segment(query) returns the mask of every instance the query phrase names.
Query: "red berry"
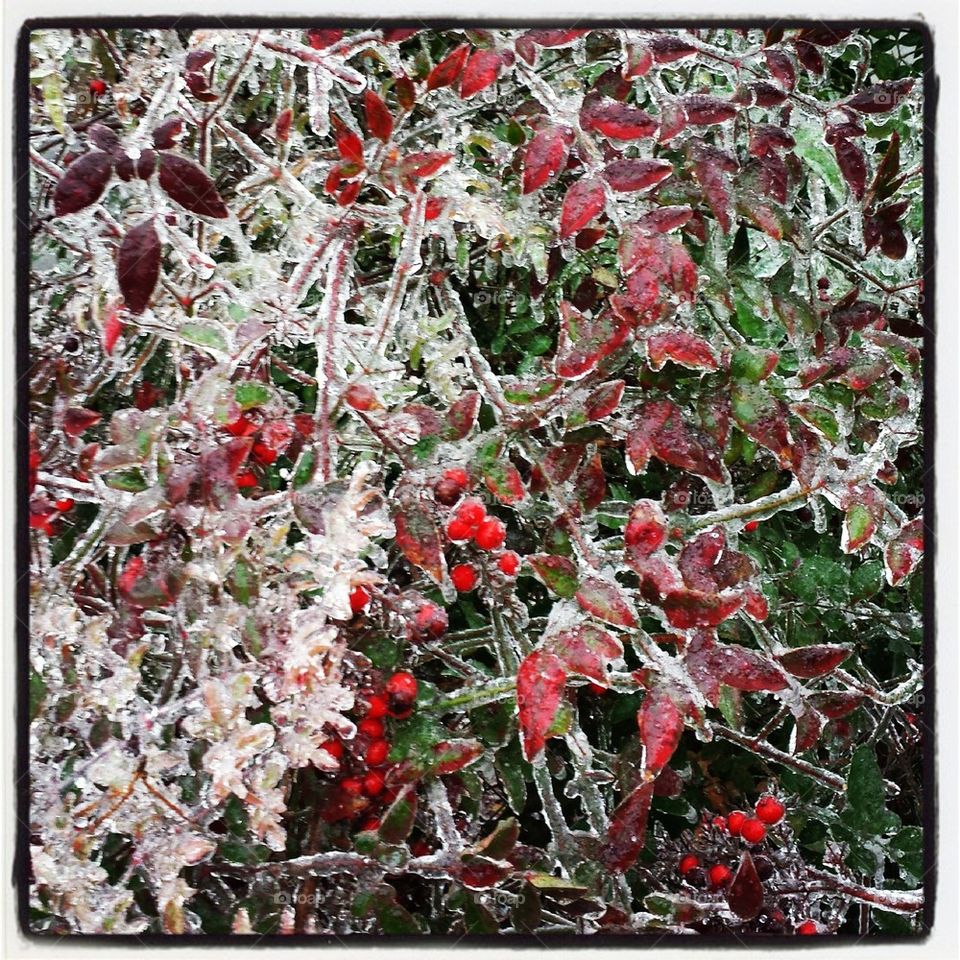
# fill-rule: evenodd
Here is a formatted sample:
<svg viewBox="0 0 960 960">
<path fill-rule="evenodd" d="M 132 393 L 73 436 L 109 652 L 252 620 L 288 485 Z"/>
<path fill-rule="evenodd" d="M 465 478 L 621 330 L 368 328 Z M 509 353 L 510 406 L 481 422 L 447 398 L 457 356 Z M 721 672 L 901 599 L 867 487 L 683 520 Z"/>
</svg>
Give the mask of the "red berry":
<svg viewBox="0 0 960 960">
<path fill-rule="evenodd" d="M 766 833 L 766 829 L 762 822 L 755 818 L 748 818 L 742 825 L 740 832 L 740 836 L 749 844 L 759 844 L 765 837 Z"/>
<path fill-rule="evenodd" d="M 443 475 L 443 479 L 448 480 L 458 486 L 462 489 L 466 489 L 470 484 L 469 475 L 465 469 L 461 468 L 451 468 L 444 471 Z"/>
<path fill-rule="evenodd" d="M 226 424 L 225 429 L 234 436 L 239 437 L 244 437 L 256 432 L 258 428 L 258 424 L 243 414 L 236 420 Z"/>
<path fill-rule="evenodd" d="M 368 706 L 365 715 L 365 719 L 376 720 L 385 716 L 388 711 L 388 706 L 387 697 L 382 694 L 374 694 L 367 698 Z"/>
<path fill-rule="evenodd" d="M 472 527 L 460 519 L 454 518 L 447 524 L 446 531 L 448 539 L 457 542 L 469 540 L 472 534 Z"/>
<path fill-rule="evenodd" d="M 367 411 L 381 408 L 378 397 L 370 387 L 360 384 L 351 384 L 344 393 L 344 399 L 348 406 L 359 411 Z"/>
<path fill-rule="evenodd" d="M 796 928 L 796 933 L 800 935 L 816 935 L 820 933 L 818 925 L 815 921 L 808 919 L 800 923 Z"/>
<path fill-rule="evenodd" d="M 507 551 L 498 559 L 498 567 L 502 573 L 511 577 L 515 576 L 519 570 L 520 566 L 520 557 L 515 551 Z"/>
<path fill-rule="evenodd" d="M 740 835 L 742 827 L 748 816 L 743 812 L 738 810 L 733 812 L 727 816 L 727 826 L 731 835 L 736 836 Z"/>
<path fill-rule="evenodd" d="M 66 512 L 72 509 L 76 502 L 71 498 L 66 498 L 55 501 L 55 505 L 58 511 L 62 512 Z"/>
<path fill-rule="evenodd" d="M 368 715 L 356 725 L 359 732 L 370 739 L 375 740 L 382 738 L 384 734 L 384 723 L 379 719 L 373 718 Z"/>
<path fill-rule="evenodd" d="M 413 639 L 420 641 L 431 639 L 437 639 L 446 632 L 448 625 L 448 618 L 445 610 L 431 601 L 425 601 L 418 610 L 410 627 L 410 632 Z"/>
<path fill-rule="evenodd" d="M 236 483 L 238 488 L 243 489 L 256 487 L 259 484 L 256 476 L 252 471 L 244 471 L 236 475 Z"/>
<path fill-rule="evenodd" d="M 342 790 L 350 796 L 360 796 L 364 790 L 364 783 L 360 778 L 354 777 L 350 777 L 342 780 L 340 785 Z"/>
<path fill-rule="evenodd" d="M 785 805 L 772 795 L 764 795 L 757 802 L 755 806 L 755 812 L 758 819 L 763 823 L 769 825 L 773 825 L 780 822 L 783 818 L 785 813 Z"/>
<path fill-rule="evenodd" d="M 460 592 L 470 592 L 476 587 L 478 580 L 476 569 L 470 564 L 464 563 L 454 566 L 450 573 L 452 581 L 456 589 Z"/>
<path fill-rule="evenodd" d="M 732 873 L 728 867 L 722 864 L 717 864 L 710 867 L 708 874 L 710 885 L 712 889 L 717 890 L 727 886 L 732 880 Z"/>
<path fill-rule="evenodd" d="M 363 778 L 362 785 L 363 792 L 367 795 L 371 797 L 379 795 L 384 790 L 385 782 L 383 775 L 378 771 L 371 771 Z"/>
<path fill-rule="evenodd" d="M 486 516 L 486 508 L 481 500 L 474 498 L 470 498 L 463 501 L 457 509 L 456 514 L 457 518 L 474 529 L 479 526 Z"/>
<path fill-rule="evenodd" d="M 390 749 L 389 743 L 383 739 L 379 739 L 370 744 L 364 756 L 364 759 L 368 766 L 375 767 L 380 766 L 386 762 Z"/>
<path fill-rule="evenodd" d="M 685 875 L 694 869 L 700 866 L 700 861 L 698 857 L 692 854 L 686 854 L 680 859 L 678 870 L 681 875 Z"/>
<path fill-rule="evenodd" d="M 408 701 L 412 701 L 416 700 L 418 691 L 418 684 L 416 679 L 413 674 L 405 671 L 400 671 L 392 675 L 387 681 L 385 689 L 389 696 Z"/>
<path fill-rule="evenodd" d="M 371 598 L 370 592 L 361 586 L 357 586 L 349 595 L 349 600 L 351 609 L 354 614 L 358 613 L 366 607 Z"/>
<path fill-rule="evenodd" d="M 721 816 L 717 816 L 712 819 L 712 825 L 719 830 L 725 831 L 727 828 L 727 821 L 725 817 Z"/>
<path fill-rule="evenodd" d="M 751 520 L 746 523 L 743 528 L 745 533 L 751 533 L 755 531 L 759 526 L 759 520 Z"/>
<path fill-rule="evenodd" d="M 474 540 L 478 547 L 484 550 L 495 550 L 502 546 L 506 537 L 506 528 L 502 521 L 493 517 L 488 517 L 480 523 L 474 535 Z"/>
<path fill-rule="evenodd" d="M 90 81 L 89 84 L 89 88 L 92 93 L 98 96 L 102 96 L 107 90 L 107 83 L 103 80 L 98 78 Z"/>
<path fill-rule="evenodd" d="M 276 450 L 266 444 L 258 442 L 253 445 L 252 452 L 253 456 L 259 461 L 267 465 L 272 464 L 277 458 L 278 454 Z"/>
<path fill-rule="evenodd" d="M 344 750 L 344 746 L 341 741 L 331 739 L 321 744 L 319 748 L 329 753 L 334 759 L 339 759 L 343 756 Z"/>
</svg>

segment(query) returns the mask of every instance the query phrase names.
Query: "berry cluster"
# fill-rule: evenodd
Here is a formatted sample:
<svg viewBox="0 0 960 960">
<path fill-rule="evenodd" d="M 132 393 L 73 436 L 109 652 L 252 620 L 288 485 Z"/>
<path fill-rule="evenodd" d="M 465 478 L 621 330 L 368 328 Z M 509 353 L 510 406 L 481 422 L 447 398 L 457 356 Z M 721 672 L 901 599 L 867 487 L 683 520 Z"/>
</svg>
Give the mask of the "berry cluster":
<svg viewBox="0 0 960 960">
<path fill-rule="evenodd" d="M 391 746 L 386 725 L 389 720 L 401 721 L 410 717 L 416 705 L 418 686 L 416 678 L 410 672 L 400 671 L 389 676 L 381 691 L 367 690 L 358 708 L 361 717 L 356 724 L 357 735 L 349 742 L 334 736 L 321 747 L 339 762 L 337 781 L 340 795 L 328 810 L 328 820 L 359 819 L 360 831 L 377 829 L 380 823 L 375 811 L 386 807 L 395 797 L 394 791 L 388 789 L 386 784 Z"/>
<path fill-rule="evenodd" d="M 506 526 L 500 519 L 489 515 L 483 502 L 477 497 L 464 496 L 470 486 L 470 475 L 462 468 L 446 469 L 434 487 L 434 496 L 438 503 L 454 508 L 445 528 L 446 537 L 453 544 L 466 544 L 471 542 L 480 550 L 497 554 L 497 568 L 504 575 L 511 578 L 519 571 L 521 560 L 518 554 L 511 550 L 502 551 L 506 538 Z M 475 564 L 463 562 L 453 566 L 450 571 L 451 580 L 458 591 L 464 593 L 474 590 L 479 582 L 479 575 Z"/>
</svg>

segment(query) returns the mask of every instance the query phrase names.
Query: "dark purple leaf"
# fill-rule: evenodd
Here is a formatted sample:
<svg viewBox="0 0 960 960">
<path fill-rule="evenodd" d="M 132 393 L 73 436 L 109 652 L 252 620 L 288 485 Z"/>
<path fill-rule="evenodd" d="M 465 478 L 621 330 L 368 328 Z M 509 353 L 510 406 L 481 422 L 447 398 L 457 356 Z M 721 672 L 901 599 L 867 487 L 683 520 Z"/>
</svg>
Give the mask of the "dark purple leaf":
<svg viewBox="0 0 960 960">
<path fill-rule="evenodd" d="M 53 202 L 55 216 L 59 217 L 74 213 L 96 202 L 103 193 L 109 181 L 113 165 L 112 157 L 108 153 L 98 150 L 86 154 L 73 161 L 58 182 L 54 191 Z"/>
<path fill-rule="evenodd" d="M 124 237 L 119 250 L 117 271 L 119 286 L 128 310 L 135 314 L 140 314 L 147 307 L 159 278 L 161 262 L 161 245 L 152 218 L 129 230 Z"/>
</svg>

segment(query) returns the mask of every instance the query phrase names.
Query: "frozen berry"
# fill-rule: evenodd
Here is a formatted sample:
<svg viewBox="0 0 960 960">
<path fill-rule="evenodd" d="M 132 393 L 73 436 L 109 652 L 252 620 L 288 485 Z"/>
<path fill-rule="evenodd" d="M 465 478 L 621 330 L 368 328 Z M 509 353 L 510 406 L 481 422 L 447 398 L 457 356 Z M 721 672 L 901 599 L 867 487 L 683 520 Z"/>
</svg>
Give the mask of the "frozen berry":
<svg viewBox="0 0 960 960">
<path fill-rule="evenodd" d="M 375 393 L 370 387 L 359 384 L 351 384 L 344 393 L 344 400 L 350 408 L 360 411 L 367 411 L 380 408 L 380 403 Z"/>
<path fill-rule="evenodd" d="M 367 709 L 365 715 L 366 719 L 376 720 L 385 716 L 388 711 L 388 705 L 387 696 L 380 694 L 375 694 L 367 697 Z"/>
<path fill-rule="evenodd" d="M 456 517 L 475 530 L 482 523 L 486 516 L 486 508 L 481 500 L 474 498 L 469 498 L 462 502 L 456 511 Z"/>
<path fill-rule="evenodd" d="M 266 444 L 258 442 L 253 445 L 252 452 L 253 456 L 260 462 L 266 465 L 274 463 L 278 455 L 277 450 Z"/>
<path fill-rule="evenodd" d="M 759 879 L 762 881 L 769 879 L 774 873 L 774 864 L 768 857 L 761 855 L 757 855 L 752 858 Z"/>
<path fill-rule="evenodd" d="M 472 591 L 476 587 L 478 580 L 476 569 L 470 564 L 464 563 L 454 566 L 450 573 L 453 584 L 458 591 L 464 593 Z"/>
<path fill-rule="evenodd" d="M 390 747 L 389 743 L 385 740 L 379 739 L 370 744 L 364 756 L 364 759 L 368 766 L 375 767 L 380 766 L 386 762 Z"/>
<path fill-rule="evenodd" d="M 344 750 L 344 746 L 341 741 L 331 739 L 321 744 L 320 749 L 328 753 L 335 759 L 339 759 L 343 756 Z"/>
<path fill-rule="evenodd" d="M 686 854 L 681 859 L 679 863 L 678 870 L 681 875 L 685 876 L 694 869 L 700 866 L 700 860 L 695 854 Z"/>
<path fill-rule="evenodd" d="M 731 871 L 726 865 L 720 864 L 716 864 L 709 868 L 708 875 L 711 888 L 717 890 L 724 888 L 731 882 L 733 876 Z"/>
<path fill-rule="evenodd" d="M 384 723 L 379 719 L 373 718 L 368 715 L 356 725 L 358 730 L 362 735 L 374 740 L 382 738 L 384 734 Z"/>
<path fill-rule="evenodd" d="M 103 79 L 97 78 L 89 81 L 89 88 L 92 93 L 98 96 L 101 96 L 106 93 L 107 85 Z"/>
<path fill-rule="evenodd" d="M 354 614 L 358 613 L 366 607 L 372 597 L 369 591 L 362 586 L 358 586 L 349 594 L 349 600 L 351 609 Z"/>
<path fill-rule="evenodd" d="M 755 520 L 751 520 L 746 523 L 743 528 L 745 533 L 751 533 L 755 531 L 759 526 L 759 521 Z"/>
<path fill-rule="evenodd" d="M 66 498 L 55 501 L 56 509 L 60 512 L 66 512 L 72 509 L 76 502 L 71 498 Z"/>
<path fill-rule="evenodd" d="M 480 523 L 474 535 L 474 540 L 477 546 L 484 550 L 496 550 L 502 546 L 506 537 L 506 528 L 502 521 L 493 517 L 488 517 Z"/>
<path fill-rule="evenodd" d="M 362 780 L 362 790 L 368 796 L 373 797 L 378 795 L 383 792 L 385 785 L 385 781 L 383 775 L 378 771 L 369 771 Z"/>
<path fill-rule="evenodd" d="M 740 835 L 741 829 L 748 816 L 743 812 L 738 810 L 731 813 L 727 816 L 727 826 L 731 835 L 736 836 Z"/>
<path fill-rule="evenodd" d="M 462 488 L 456 484 L 442 477 L 434 486 L 434 496 L 437 501 L 446 506 L 451 506 L 455 504 L 461 496 Z"/>
<path fill-rule="evenodd" d="M 418 691 L 418 684 L 416 679 L 413 674 L 405 671 L 401 671 L 393 674 L 388 680 L 385 687 L 386 692 L 389 696 L 411 701 L 416 699 Z"/>
<path fill-rule="evenodd" d="M 725 817 L 721 816 L 717 816 L 712 819 L 712 826 L 717 829 L 723 831 L 727 831 L 727 821 Z"/>
<path fill-rule="evenodd" d="M 451 468 L 444 471 L 442 478 L 455 484 L 464 491 L 470 484 L 469 475 L 465 469 L 461 468 Z"/>
<path fill-rule="evenodd" d="M 800 923 L 796 928 L 796 933 L 800 935 L 815 935 L 819 934 L 819 926 L 815 921 L 808 919 Z"/>
<path fill-rule="evenodd" d="M 740 832 L 740 835 L 744 841 L 752 845 L 761 843 L 765 837 L 766 833 L 766 829 L 762 822 L 755 818 L 749 818 L 743 822 Z"/>
<path fill-rule="evenodd" d="M 446 532 L 447 537 L 452 541 L 457 542 L 470 540 L 473 530 L 472 526 L 458 518 L 453 518 L 447 525 Z"/>
<path fill-rule="evenodd" d="M 773 825 L 780 822 L 783 818 L 785 813 L 785 805 L 772 795 L 764 795 L 757 802 L 755 806 L 755 812 L 758 819 L 763 823 L 769 825 Z"/>
<path fill-rule="evenodd" d="M 429 639 L 437 639 L 446 632 L 448 625 L 448 618 L 445 610 L 431 601 L 425 601 L 416 612 L 410 628 L 411 635 L 414 640 L 423 641 Z"/>
<path fill-rule="evenodd" d="M 520 558 L 518 554 L 513 551 L 507 551 L 498 559 L 498 567 L 502 573 L 508 576 L 515 577 L 520 567 Z"/>
<path fill-rule="evenodd" d="M 364 790 L 364 784 L 362 780 L 356 777 L 350 777 L 342 780 L 340 785 L 342 790 L 350 796 L 360 796 Z"/>
</svg>

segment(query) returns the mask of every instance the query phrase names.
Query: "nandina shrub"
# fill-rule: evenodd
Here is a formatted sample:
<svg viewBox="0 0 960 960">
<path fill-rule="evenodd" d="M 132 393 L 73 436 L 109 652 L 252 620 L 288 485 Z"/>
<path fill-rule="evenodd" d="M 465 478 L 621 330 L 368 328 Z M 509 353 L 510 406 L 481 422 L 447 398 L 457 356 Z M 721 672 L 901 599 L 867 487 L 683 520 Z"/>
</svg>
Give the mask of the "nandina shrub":
<svg viewBox="0 0 960 960">
<path fill-rule="evenodd" d="M 30 930 L 46 933 L 637 933 L 820 934 L 918 931 L 922 904 L 922 487 L 923 37 L 913 29 L 851 30 L 820 25 L 786 29 L 42 29 L 30 35 L 29 274 L 29 503 L 29 825 Z"/>
</svg>

